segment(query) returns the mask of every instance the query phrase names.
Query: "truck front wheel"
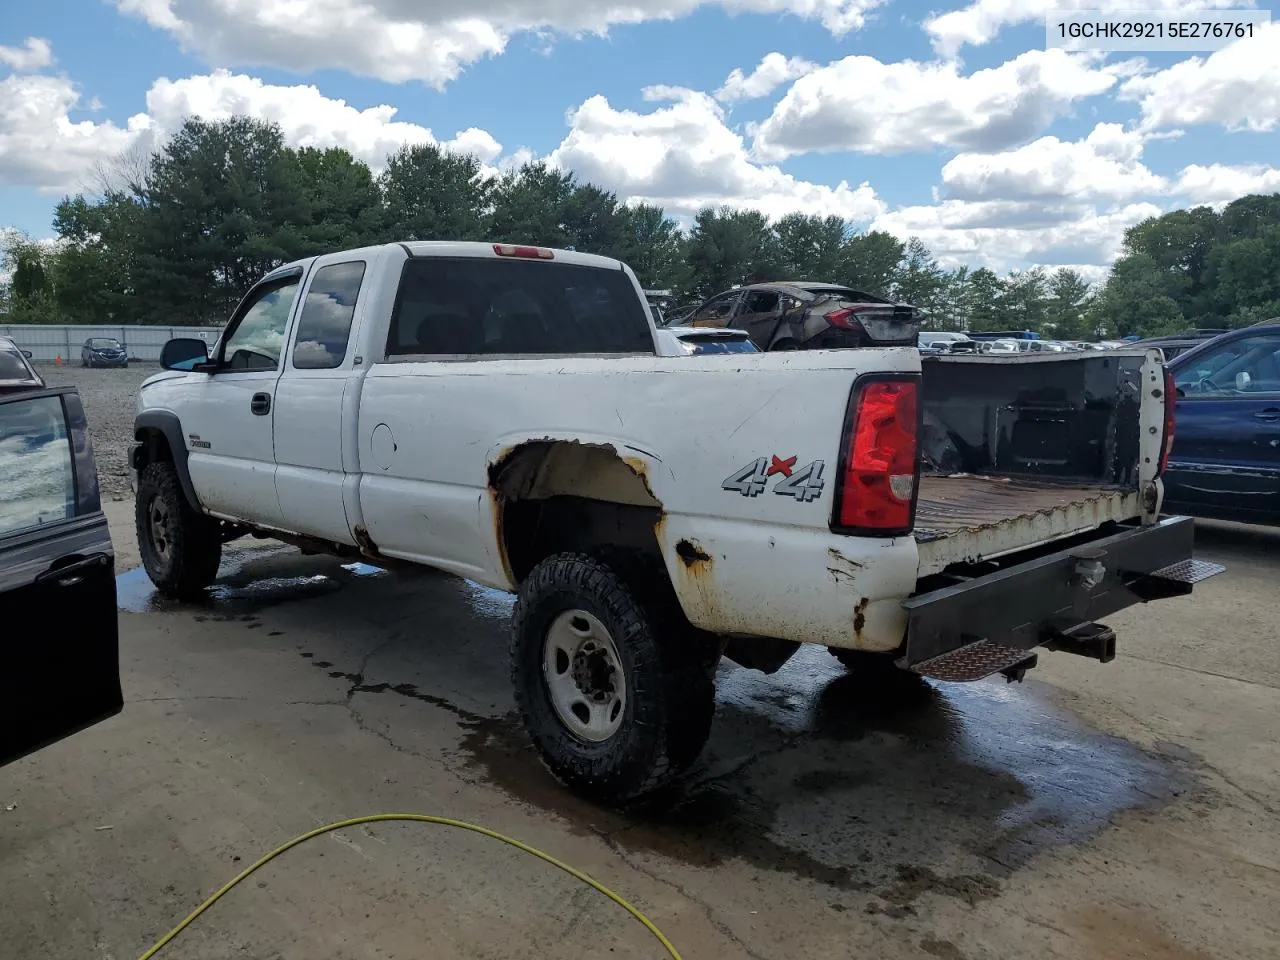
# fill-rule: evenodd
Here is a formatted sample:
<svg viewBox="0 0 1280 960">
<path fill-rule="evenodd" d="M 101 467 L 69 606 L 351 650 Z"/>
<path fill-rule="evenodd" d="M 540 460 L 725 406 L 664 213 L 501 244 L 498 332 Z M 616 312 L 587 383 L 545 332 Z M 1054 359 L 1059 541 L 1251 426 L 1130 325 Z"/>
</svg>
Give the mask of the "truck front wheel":
<svg viewBox="0 0 1280 960">
<path fill-rule="evenodd" d="M 539 563 L 524 582 L 513 614 L 511 656 L 512 682 L 524 724 L 548 769 L 573 790 L 603 803 L 623 803 L 663 786 L 696 759 L 708 738 L 714 706 L 714 682 L 706 670 L 700 642 L 683 616 L 663 569 L 638 557 L 609 557 L 608 562 L 580 554 L 558 554 Z"/>
<path fill-rule="evenodd" d="M 169 595 L 186 599 L 198 597 L 216 578 L 221 556 L 221 541 L 217 523 L 194 509 L 186 500 L 174 465 L 166 460 L 147 463 L 139 475 L 135 500 L 135 524 L 140 553 L 148 576 L 158 589 Z"/>
</svg>

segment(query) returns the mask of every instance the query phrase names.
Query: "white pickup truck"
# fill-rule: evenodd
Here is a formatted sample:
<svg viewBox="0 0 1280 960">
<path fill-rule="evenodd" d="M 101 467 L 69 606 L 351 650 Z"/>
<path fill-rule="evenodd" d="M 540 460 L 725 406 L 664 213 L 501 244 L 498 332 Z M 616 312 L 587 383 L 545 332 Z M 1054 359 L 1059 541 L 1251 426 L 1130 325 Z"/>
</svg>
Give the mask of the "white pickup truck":
<svg viewBox="0 0 1280 960">
<path fill-rule="evenodd" d="M 1184 594 L 1219 567 L 1192 559 L 1192 523 L 1160 516 L 1162 467 L 1172 438 L 1166 376 L 1157 350 L 993 359 L 976 355 L 923 358 L 911 347 L 730 354 L 663 351 L 640 286 L 624 263 L 592 255 L 524 246 L 419 241 L 353 250 L 286 264 L 248 291 L 210 357 L 202 340 L 171 340 L 158 373 L 141 387 L 136 424 L 136 526 L 146 571 L 160 590 L 189 597 L 215 581 L 223 543 L 249 533 L 383 565 L 419 563 L 519 594 L 512 623 L 511 671 L 523 722 L 548 766 L 571 787 L 603 801 L 623 801 L 658 786 L 695 760 L 709 735 L 720 656 L 772 673 L 803 643 L 823 644 L 852 669 L 904 669 L 941 680 L 1020 679 L 1043 647 L 1110 660 L 1116 635 L 1096 620 L 1137 602 Z"/>
</svg>

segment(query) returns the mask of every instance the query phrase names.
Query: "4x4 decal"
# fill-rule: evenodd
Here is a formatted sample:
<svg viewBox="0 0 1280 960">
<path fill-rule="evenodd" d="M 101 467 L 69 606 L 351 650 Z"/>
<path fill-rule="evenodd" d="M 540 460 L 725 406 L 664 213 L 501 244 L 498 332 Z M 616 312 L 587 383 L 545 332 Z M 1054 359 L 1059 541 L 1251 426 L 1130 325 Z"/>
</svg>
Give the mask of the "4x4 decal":
<svg viewBox="0 0 1280 960">
<path fill-rule="evenodd" d="M 764 492 L 773 476 L 781 477 L 772 487 L 775 494 L 792 497 L 799 502 L 808 502 L 816 499 L 822 494 L 825 484 L 822 476 L 825 464 L 823 460 L 814 460 L 796 470 L 797 456 L 783 458 L 773 454 L 770 458 L 760 457 L 733 473 L 722 482 L 722 490 L 753 498 Z"/>
</svg>

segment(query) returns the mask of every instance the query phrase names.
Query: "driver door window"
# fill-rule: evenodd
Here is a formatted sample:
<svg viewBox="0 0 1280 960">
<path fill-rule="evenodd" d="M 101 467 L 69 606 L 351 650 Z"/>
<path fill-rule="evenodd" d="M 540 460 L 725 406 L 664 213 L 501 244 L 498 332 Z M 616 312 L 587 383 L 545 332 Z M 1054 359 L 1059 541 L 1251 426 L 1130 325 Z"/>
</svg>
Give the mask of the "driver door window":
<svg viewBox="0 0 1280 960">
<path fill-rule="evenodd" d="M 258 371 L 277 369 L 284 347 L 286 330 L 291 310 L 298 291 L 300 276 L 293 276 L 262 288 L 241 314 L 239 321 L 222 344 L 221 367 L 231 370 Z"/>
<path fill-rule="evenodd" d="M 1183 366 L 1176 374 L 1175 383 L 1180 395 L 1187 398 L 1204 399 L 1238 398 L 1280 393 L 1280 335 L 1258 335 L 1237 340 L 1215 351 L 1209 351 Z"/>
</svg>

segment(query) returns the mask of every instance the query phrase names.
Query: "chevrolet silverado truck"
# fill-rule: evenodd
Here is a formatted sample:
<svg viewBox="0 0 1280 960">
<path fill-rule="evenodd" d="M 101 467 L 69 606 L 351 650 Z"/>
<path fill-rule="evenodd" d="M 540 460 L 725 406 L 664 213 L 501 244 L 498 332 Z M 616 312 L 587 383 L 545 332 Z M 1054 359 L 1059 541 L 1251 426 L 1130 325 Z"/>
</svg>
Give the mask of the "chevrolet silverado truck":
<svg viewBox="0 0 1280 960">
<path fill-rule="evenodd" d="M 524 725 L 548 767 L 570 787 L 604 802 L 624 802 L 666 783 L 697 758 L 709 734 L 720 657 L 770 673 L 805 643 L 825 645 L 851 670 L 905 670 L 947 682 L 1022 676 L 1043 648 L 1111 660 L 1116 635 L 1098 620 L 1134 603 L 1181 595 L 1221 567 L 1192 559 L 1192 521 L 1160 515 L 1162 472 L 1172 438 L 1168 379 L 1156 350 L 993 359 L 977 355 L 923 358 L 914 347 L 665 355 L 637 278 L 622 262 L 582 253 L 506 244 L 412 242 L 328 254 L 276 268 L 246 294 L 209 357 L 201 340 L 170 340 L 159 372 L 141 386 L 135 430 L 136 522 L 145 570 L 159 589 L 197 597 L 216 579 L 223 543 L 249 534 L 379 565 L 420 564 L 518 594 L 511 626 L 510 671 Z"/>
</svg>

